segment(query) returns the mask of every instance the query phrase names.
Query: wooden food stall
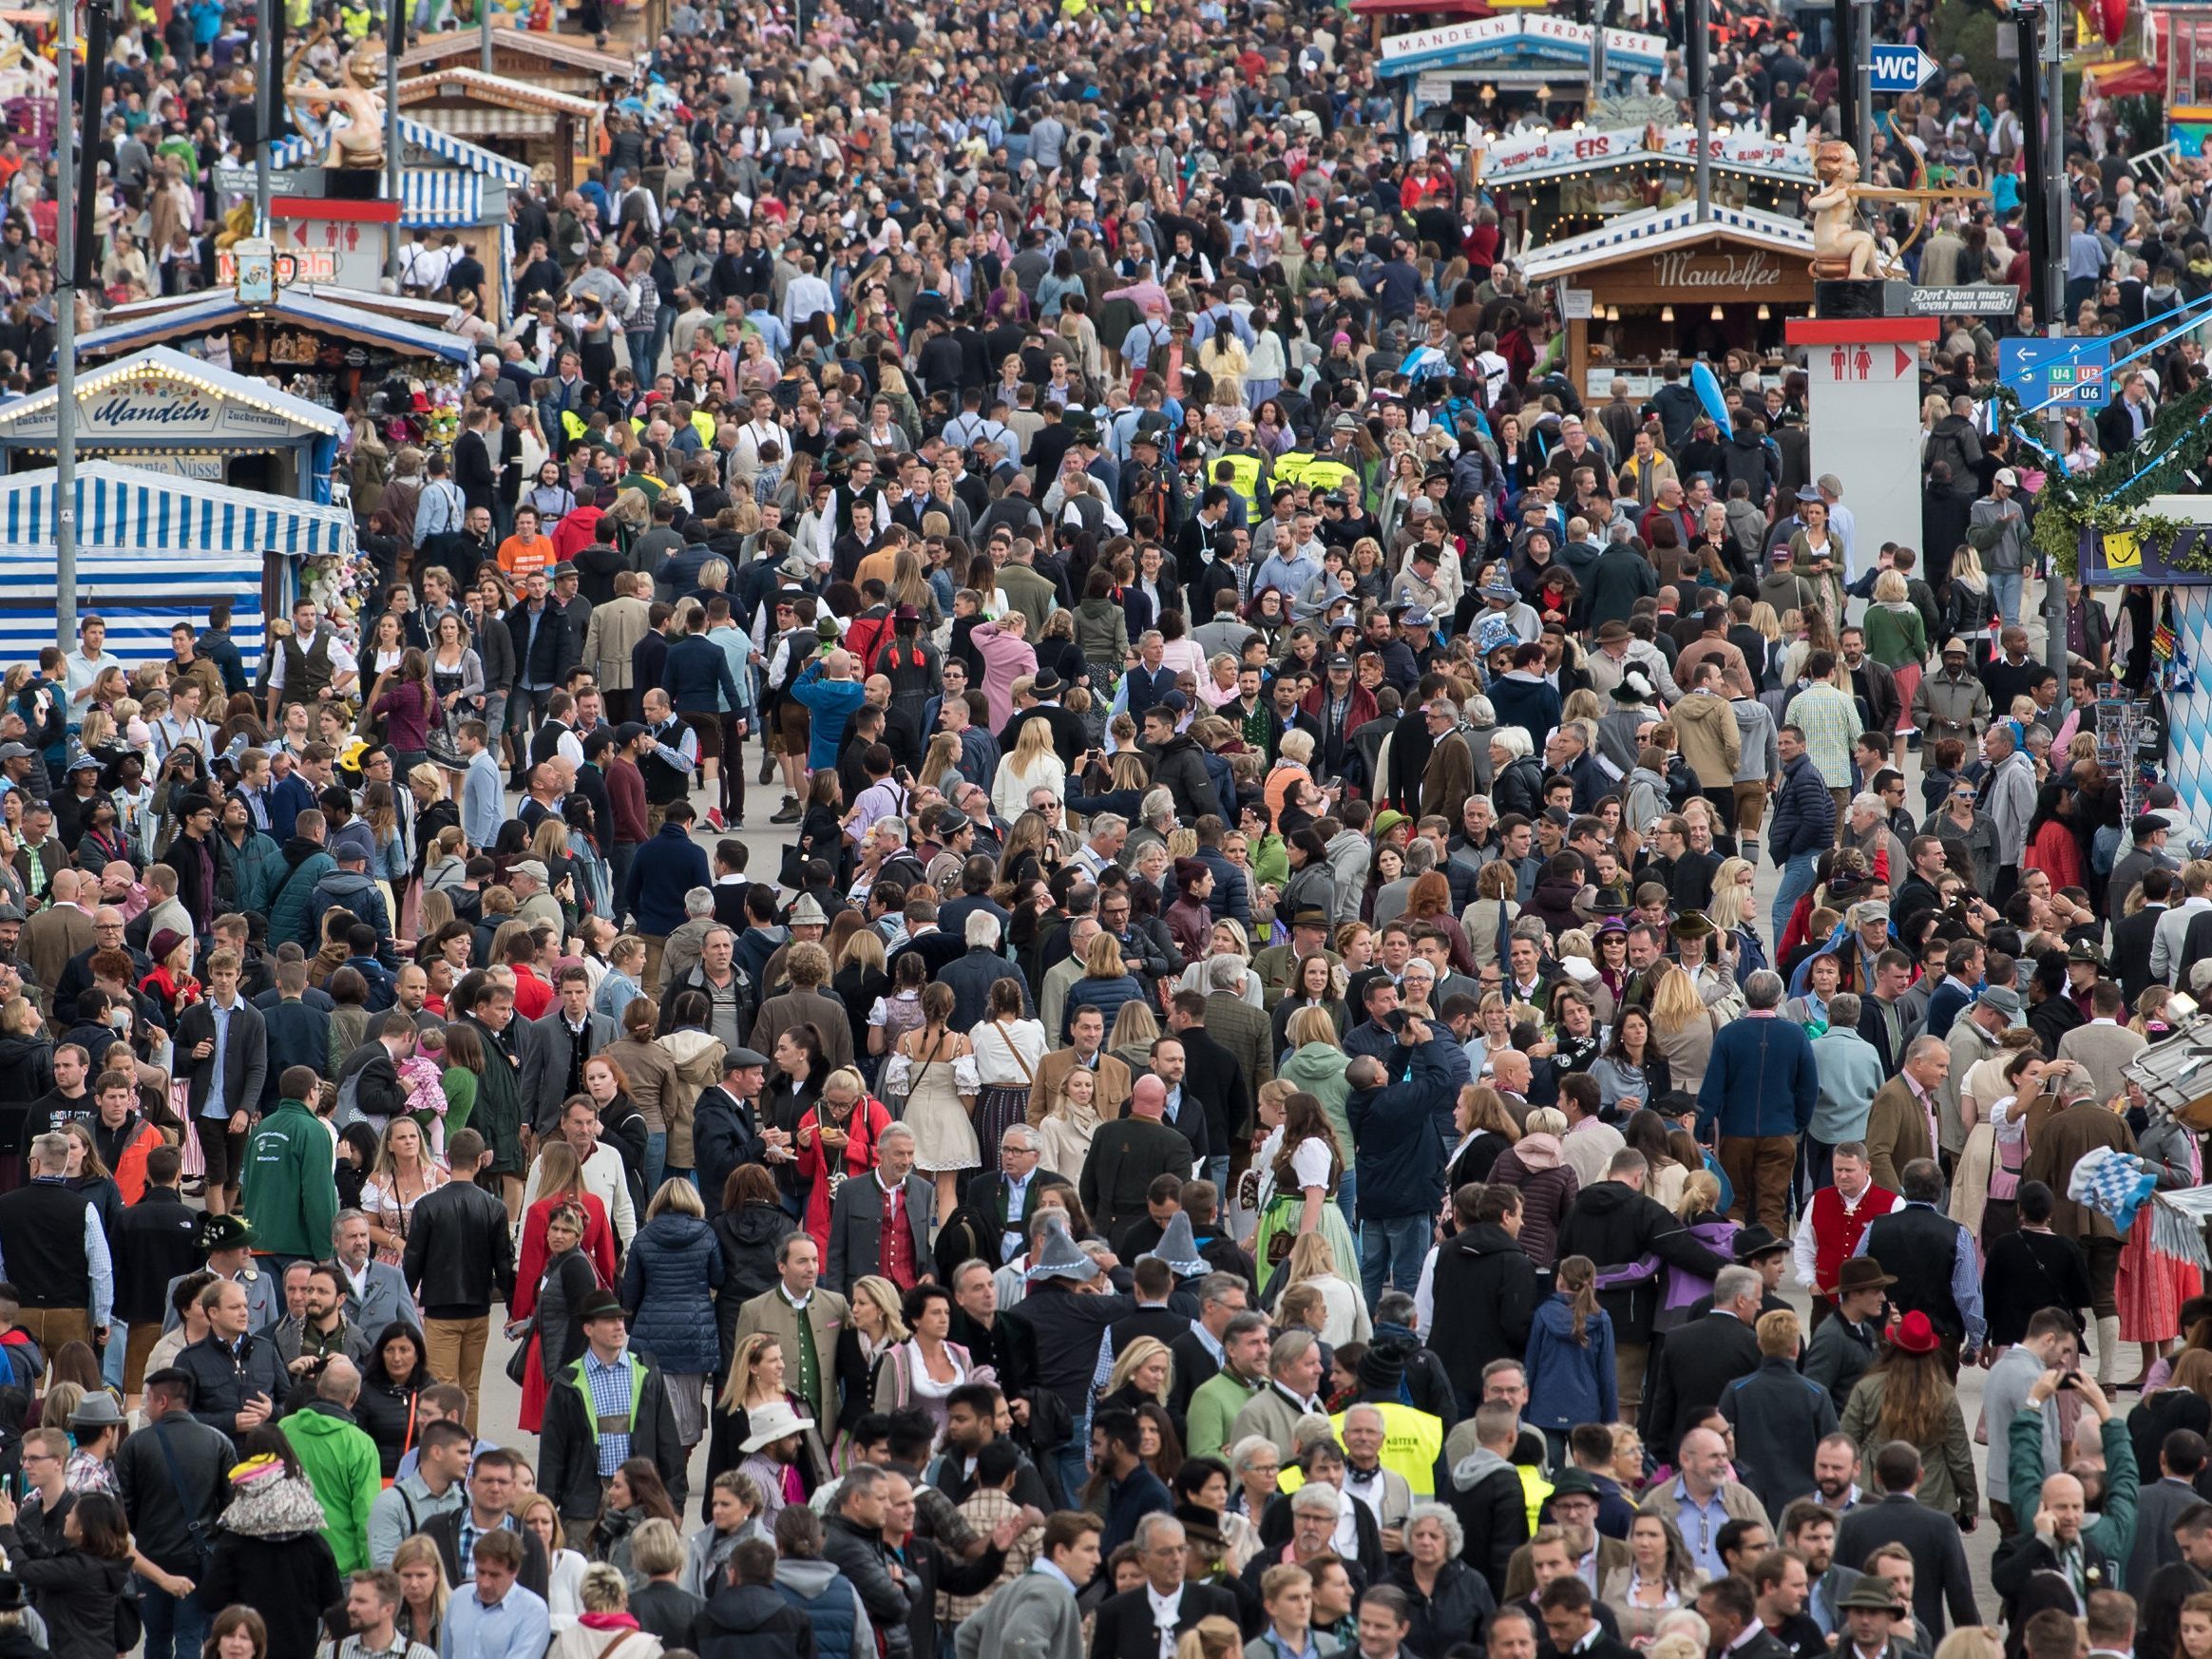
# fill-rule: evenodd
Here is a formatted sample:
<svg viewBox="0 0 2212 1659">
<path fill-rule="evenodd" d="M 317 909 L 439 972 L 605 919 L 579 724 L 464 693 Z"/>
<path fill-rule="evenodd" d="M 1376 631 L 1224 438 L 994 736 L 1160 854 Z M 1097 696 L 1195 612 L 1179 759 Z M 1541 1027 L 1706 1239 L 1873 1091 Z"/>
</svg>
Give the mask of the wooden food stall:
<svg viewBox="0 0 2212 1659">
<path fill-rule="evenodd" d="M 1703 355 L 1716 360 L 1740 348 L 1779 365 L 1785 319 L 1809 314 L 1813 296 L 1811 231 L 1799 221 L 1753 209 L 1714 207 L 1702 222 L 1694 202 L 1622 215 L 1602 228 L 1532 250 L 1519 263 L 1529 286 L 1557 284 L 1568 334 L 1569 373 L 1584 396 L 1603 399 L 1613 377 L 1627 378 L 1632 396 L 1656 389 L 1661 360 Z"/>
<path fill-rule="evenodd" d="M 449 67 L 399 84 L 398 102 L 403 110 L 424 124 L 526 165 L 538 179 L 549 179 L 563 193 L 576 185 L 597 154 L 599 119 L 602 106 L 588 99 L 462 67 Z"/>
</svg>

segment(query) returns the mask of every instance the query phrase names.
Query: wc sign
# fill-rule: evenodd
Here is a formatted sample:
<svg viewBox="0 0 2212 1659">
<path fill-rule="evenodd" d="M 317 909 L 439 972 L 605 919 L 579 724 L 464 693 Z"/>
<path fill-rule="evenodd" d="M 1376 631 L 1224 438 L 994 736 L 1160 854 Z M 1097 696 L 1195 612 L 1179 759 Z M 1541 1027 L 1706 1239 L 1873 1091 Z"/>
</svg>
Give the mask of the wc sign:
<svg viewBox="0 0 2212 1659">
<path fill-rule="evenodd" d="M 1940 72 L 1940 65 L 1917 46 L 1877 45 L 1870 48 L 1870 90 L 1877 93 L 1900 94 L 1916 92 Z"/>
</svg>

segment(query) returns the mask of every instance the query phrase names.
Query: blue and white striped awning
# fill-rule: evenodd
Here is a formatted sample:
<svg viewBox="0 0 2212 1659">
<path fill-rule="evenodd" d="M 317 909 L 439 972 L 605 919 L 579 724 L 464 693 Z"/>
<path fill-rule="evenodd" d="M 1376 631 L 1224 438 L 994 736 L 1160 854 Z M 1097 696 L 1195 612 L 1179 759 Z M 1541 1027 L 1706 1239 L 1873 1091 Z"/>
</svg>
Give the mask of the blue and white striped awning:
<svg viewBox="0 0 2212 1659">
<path fill-rule="evenodd" d="M 212 484 L 161 475 L 124 465 L 94 461 L 75 469 L 77 545 L 86 553 L 155 554 L 165 580 L 175 581 L 183 565 L 200 563 L 209 555 L 252 555 L 257 579 L 260 557 L 273 553 L 296 558 L 352 555 L 354 545 L 353 521 L 348 511 Z M 50 580 L 54 549 L 55 470 L 48 468 L 0 478 L 0 558 L 44 555 Z"/>
<path fill-rule="evenodd" d="M 257 555 L 212 556 L 188 562 L 153 562 L 141 555 L 86 553 L 78 558 L 78 608 L 80 616 L 97 613 L 107 624 L 106 647 L 129 667 L 170 658 L 169 628 L 180 620 L 204 628 L 210 604 L 220 601 L 232 607 L 231 636 L 250 669 L 257 665 L 266 639 L 262 563 Z M 56 593 L 53 551 L 39 554 L 0 554 L 0 660 L 31 661 L 42 648 L 55 642 Z"/>
<path fill-rule="evenodd" d="M 396 122 L 402 143 L 417 146 L 470 173 L 513 185 L 526 185 L 532 178 L 531 167 L 403 115 Z M 270 148 L 271 168 L 290 168 L 317 165 L 327 146 L 312 135 L 300 134 Z M 412 177 L 406 168 L 402 177 Z"/>
<path fill-rule="evenodd" d="M 436 356 L 466 366 L 475 359 L 471 346 L 462 336 L 287 289 L 266 306 L 251 307 L 240 304 L 229 291 L 215 291 L 189 304 L 126 319 L 81 335 L 77 343 L 80 357 L 101 359 L 165 341 L 207 338 L 252 315 L 266 315 L 365 345 L 384 347 L 414 356 Z"/>
<path fill-rule="evenodd" d="M 105 462 L 80 465 L 76 473 L 78 608 L 108 621 L 108 648 L 132 666 L 167 656 L 169 626 L 180 619 L 203 625 L 209 605 L 219 601 L 232 608 L 234 639 L 249 663 L 257 660 L 266 637 L 262 600 L 270 554 L 292 558 L 353 554 L 355 537 L 350 512 Z M 45 469 L 0 477 L 0 658 L 21 660 L 53 639 L 56 601 L 54 525 L 56 473 Z"/>
<path fill-rule="evenodd" d="M 403 198 L 400 222 L 407 227 L 458 227 L 477 225 L 484 219 L 483 180 L 475 174 L 456 171 L 407 170 L 402 175 Z"/>
</svg>

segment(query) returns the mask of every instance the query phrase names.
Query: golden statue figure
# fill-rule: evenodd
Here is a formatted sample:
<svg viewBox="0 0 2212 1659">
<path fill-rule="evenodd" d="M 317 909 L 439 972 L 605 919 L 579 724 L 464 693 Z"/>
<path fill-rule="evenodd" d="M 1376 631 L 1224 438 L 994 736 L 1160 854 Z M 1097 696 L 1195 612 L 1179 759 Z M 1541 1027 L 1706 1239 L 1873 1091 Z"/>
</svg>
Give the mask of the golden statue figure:
<svg viewBox="0 0 2212 1659">
<path fill-rule="evenodd" d="M 328 148 L 322 162 L 325 167 L 381 170 L 386 165 L 385 105 L 377 87 L 383 73 L 382 50 L 363 43 L 346 56 L 341 84 L 329 87 L 311 78 L 285 86 L 285 97 L 328 111 Z"/>
<path fill-rule="evenodd" d="M 1810 198 L 1814 249 L 1810 269 L 1817 279 L 1872 279 L 1880 275 L 1880 248 L 1873 234 L 1858 226 L 1856 203 L 1859 197 L 1859 162 L 1853 146 L 1840 140 L 1819 142 L 1814 150 L 1814 171 L 1822 187 Z"/>
</svg>

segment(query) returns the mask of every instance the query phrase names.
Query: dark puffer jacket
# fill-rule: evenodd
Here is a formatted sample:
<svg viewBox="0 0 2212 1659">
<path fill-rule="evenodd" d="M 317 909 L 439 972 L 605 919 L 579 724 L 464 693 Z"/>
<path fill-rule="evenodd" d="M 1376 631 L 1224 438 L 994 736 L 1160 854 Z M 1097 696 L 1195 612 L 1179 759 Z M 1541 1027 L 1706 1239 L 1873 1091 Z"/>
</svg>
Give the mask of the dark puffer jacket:
<svg viewBox="0 0 2212 1659">
<path fill-rule="evenodd" d="M 1557 1259 L 1557 1232 L 1577 1197 L 1580 1186 L 1574 1170 L 1566 1164 L 1557 1137 L 1538 1131 L 1500 1153 L 1492 1165 L 1489 1181 L 1513 1187 L 1521 1193 L 1523 1225 L 1517 1242 L 1536 1267 L 1550 1268 Z"/>
<path fill-rule="evenodd" d="M 1434 1277 L 1436 1306 L 1453 1316 L 1436 1321 L 1430 1337 L 1432 1348 L 1454 1378 L 1478 1380 L 1487 1363 L 1499 1358 L 1519 1359 L 1526 1349 L 1537 1299 L 1535 1266 L 1519 1243 L 1497 1225 L 1486 1224 L 1468 1227 L 1440 1245 L 1436 1252 Z M 1466 1394 L 1475 1395 L 1478 1388 L 1465 1387 Z"/>
<path fill-rule="evenodd" d="M 696 1374 L 715 1371 L 721 1361 L 714 1292 L 726 1276 L 722 1252 L 712 1227 L 702 1219 L 670 1211 L 653 1218 L 636 1234 L 622 1274 L 621 1296 L 631 1313 L 631 1336 L 637 1347 L 668 1374 Z"/>
<path fill-rule="evenodd" d="M 690 1641 L 702 1659 L 812 1659 L 817 1652 L 812 1623 L 771 1585 L 728 1586 L 717 1592 L 693 1622 Z"/>
<path fill-rule="evenodd" d="M 883 1642 L 884 1659 L 906 1659 L 913 1652 L 908 1624 L 913 1609 L 909 1589 L 912 1579 L 892 1579 L 887 1568 L 887 1554 L 879 1534 L 869 1534 L 841 1515 L 831 1515 L 826 1519 L 823 1559 L 835 1567 L 859 1593 L 863 1607 Z"/>
<path fill-rule="evenodd" d="M 775 1203 L 752 1202 L 720 1214 L 711 1223 L 722 1251 L 725 1274 L 715 1302 L 723 1362 L 732 1351 L 739 1309 L 745 1302 L 774 1287 L 781 1281 L 775 1262 L 784 1239 L 796 1230 L 796 1222 Z"/>
</svg>

